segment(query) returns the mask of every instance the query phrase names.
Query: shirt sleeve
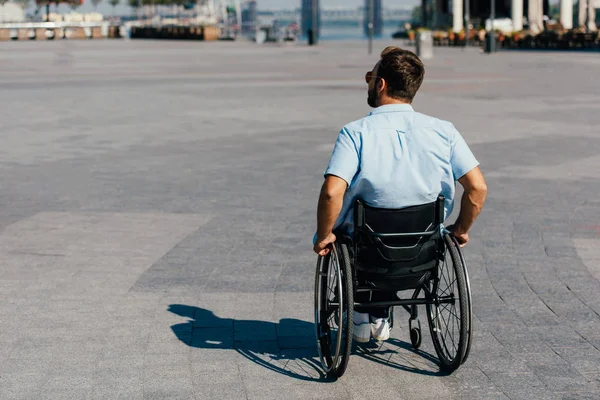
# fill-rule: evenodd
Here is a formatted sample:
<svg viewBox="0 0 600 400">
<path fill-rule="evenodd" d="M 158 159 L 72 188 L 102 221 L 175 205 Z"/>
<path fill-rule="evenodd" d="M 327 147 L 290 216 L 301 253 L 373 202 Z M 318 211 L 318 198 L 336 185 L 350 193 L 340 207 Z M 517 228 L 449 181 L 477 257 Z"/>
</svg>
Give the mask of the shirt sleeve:
<svg viewBox="0 0 600 400">
<path fill-rule="evenodd" d="M 454 141 L 451 148 L 451 157 L 450 161 L 455 181 L 459 179 L 474 168 L 478 166 L 479 164 L 463 137 L 455 128 L 454 130 Z"/>
<path fill-rule="evenodd" d="M 360 153 L 356 138 L 351 131 L 344 127 L 340 132 L 336 141 L 332 155 L 324 175 L 334 175 L 343 179 L 350 185 L 359 168 L 360 162 Z"/>
</svg>

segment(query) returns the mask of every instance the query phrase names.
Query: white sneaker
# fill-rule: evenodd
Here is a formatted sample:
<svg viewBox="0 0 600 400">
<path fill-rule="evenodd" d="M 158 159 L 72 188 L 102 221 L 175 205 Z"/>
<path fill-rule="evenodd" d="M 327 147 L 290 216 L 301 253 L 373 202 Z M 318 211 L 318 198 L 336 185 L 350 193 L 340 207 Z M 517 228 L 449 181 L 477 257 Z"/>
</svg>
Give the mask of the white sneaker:
<svg viewBox="0 0 600 400">
<path fill-rule="evenodd" d="M 384 341 L 389 339 L 390 335 L 390 330 L 391 330 L 388 318 L 371 318 L 370 329 L 371 327 L 371 334 L 376 341 Z"/>
<path fill-rule="evenodd" d="M 365 313 L 361 313 L 354 311 L 353 314 L 354 325 L 353 328 L 353 337 L 355 341 L 362 343 L 366 343 L 370 341 L 371 333 L 371 326 L 369 318 L 369 314 Z"/>
</svg>

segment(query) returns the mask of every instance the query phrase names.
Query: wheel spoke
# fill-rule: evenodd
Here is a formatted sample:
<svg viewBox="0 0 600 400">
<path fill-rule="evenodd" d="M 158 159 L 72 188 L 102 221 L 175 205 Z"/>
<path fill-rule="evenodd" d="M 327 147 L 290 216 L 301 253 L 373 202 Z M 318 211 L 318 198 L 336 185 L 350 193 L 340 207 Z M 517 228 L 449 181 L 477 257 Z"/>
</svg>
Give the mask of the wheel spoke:
<svg viewBox="0 0 600 400">
<path fill-rule="evenodd" d="M 444 321 L 446 326 L 445 335 L 444 333 L 444 338 L 443 343 L 444 341 L 444 346 L 446 349 L 446 350 L 448 357 L 453 359 L 453 358 L 449 350 L 446 342 L 447 342 L 446 338 L 448 337 L 449 323 L 448 325 L 447 321 Z M 453 348 L 457 347 L 455 345 L 454 339 L 451 335 L 450 339 L 452 342 L 452 346 Z"/>
<path fill-rule="evenodd" d="M 447 289 L 445 289 L 440 293 L 440 297 L 446 294 L 448 294 L 449 289 L 450 289 L 454 286 L 452 286 L 456 281 L 456 279 L 454 279 L 450 285 L 445 288 Z"/>
<path fill-rule="evenodd" d="M 444 310 L 447 311 L 453 315 L 456 319 L 460 319 L 460 317 L 454 312 L 447 308 L 447 307 L 452 306 L 454 309 L 454 305 L 452 304 L 442 304 L 444 303 L 440 304 L 440 307 L 444 307 Z"/>
</svg>

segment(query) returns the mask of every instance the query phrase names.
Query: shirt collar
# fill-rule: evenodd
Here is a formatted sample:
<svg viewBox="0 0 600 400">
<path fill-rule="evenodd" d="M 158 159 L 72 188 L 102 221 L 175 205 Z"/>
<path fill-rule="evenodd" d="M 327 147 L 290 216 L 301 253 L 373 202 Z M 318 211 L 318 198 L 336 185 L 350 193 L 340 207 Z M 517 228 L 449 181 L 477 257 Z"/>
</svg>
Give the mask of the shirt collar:
<svg viewBox="0 0 600 400">
<path fill-rule="evenodd" d="M 383 105 L 376 108 L 368 115 L 370 115 L 382 113 L 395 112 L 412 112 L 414 111 L 413 107 L 409 104 L 386 104 L 388 105 Z"/>
</svg>

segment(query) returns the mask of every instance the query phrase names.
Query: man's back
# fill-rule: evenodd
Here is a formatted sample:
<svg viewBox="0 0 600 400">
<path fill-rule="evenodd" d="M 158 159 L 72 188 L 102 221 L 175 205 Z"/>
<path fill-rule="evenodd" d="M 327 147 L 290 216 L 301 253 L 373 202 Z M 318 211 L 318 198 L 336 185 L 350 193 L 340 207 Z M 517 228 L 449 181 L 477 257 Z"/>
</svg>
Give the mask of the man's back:
<svg viewBox="0 0 600 400">
<path fill-rule="evenodd" d="M 348 124 L 340 132 L 328 167 L 324 174 L 337 176 L 348 182 L 349 186 L 344 196 L 343 205 L 336 227 L 340 226 L 346 232 L 352 232 L 352 207 L 356 200 L 360 198 L 371 206 L 383 208 L 399 208 L 433 202 L 441 193 L 446 199 L 446 216 L 452 211 L 455 192 L 455 181 L 479 164 L 461 136 L 451 123 L 415 112 L 409 104 L 391 104 L 378 107 L 366 117 Z"/>
<path fill-rule="evenodd" d="M 414 53 L 395 47 L 388 47 L 382 51 L 380 60 L 364 75 L 367 86 L 367 104 L 375 109 L 369 116 L 346 125 L 339 134 L 321 189 L 317 214 L 317 233 L 315 237 L 313 251 L 322 256 L 327 255 L 336 237 L 332 230 L 338 226 L 350 234 L 353 228 L 352 209 L 356 199 L 360 198 L 371 206 L 385 208 L 399 208 L 433 202 L 440 194 L 446 196 L 446 217 L 452 211 L 455 191 L 455 182 L 459 181 L 465 190 L 461 202 L 461 210 L 455 223 L 448 228 L 462 245 L 468 242 L 468 231 L 481 211 L 487 194 L 487 187 L 477 162 L 464 140 L 452 124 L 413 111 L 411 104 L 423 81 L 425 72 L 424 65 Z"/>
</svg>

